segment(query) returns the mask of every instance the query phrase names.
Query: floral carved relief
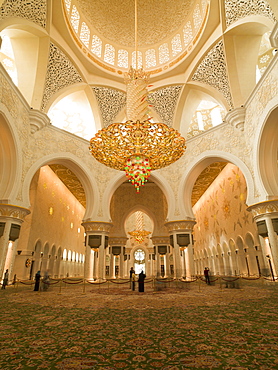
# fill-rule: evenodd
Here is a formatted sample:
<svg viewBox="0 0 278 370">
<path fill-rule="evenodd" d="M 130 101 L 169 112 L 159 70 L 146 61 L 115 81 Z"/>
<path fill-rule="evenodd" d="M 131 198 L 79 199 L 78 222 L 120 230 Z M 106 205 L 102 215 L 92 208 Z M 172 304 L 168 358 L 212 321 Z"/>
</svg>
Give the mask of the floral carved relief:
<svg viewBox="0 0 278 370">
<path fill-rule="evenodd" d="M 7 17 L 17 17 L 27 19 L 37 24 L 42 27 L 46 28 L 47 10 L 47 0 L 31 0 L 33 1 L 25 0 L 17 1 L 5 0 L 0 8 L 0 19 L 3 19 Z"/>
<path fill-rule="evenodd" d="M 269 18 L 275 21 L 275 17 L 273 12 L 270 6 L 266 0 L 240 0 L 242 1 L 234 0 L 225 0 L 225 7 L 226 25 L 228 26 L 240 19 L 250 15 L 261 15 Z"/>
<path fill-rule="evenodd" d="M 199 65 L 196 69 L 192 77 L 192 80 L 204 83 L 209 85 L 213 87 L 223 94 L 230 108 L 233 108 L 232 96 L 231 95 L 228 77 L 225 56 L 224 52 L 223 41 L 221 40 L 211 49 L 203 59 Z"/>
<path fill-rule="evenodd" d="M 161 117 L 162 123 L 166 124 L 171 127 L 172 125 L 178 99 L 181 91 L 182 85 L 175 85 L 173 86 L 169 86 L 150 92 L 148 96 L 148 101 L 154 109 L 159 115 Z"/>
<path fill-rule="evenodd" d="M 126 95 L 125 93 L 115 89 L 104 87 L 97 87 L 93 87 L 94 92 L 98 103 L 101 114 L 104 128 L 105 126 L 106 128 L 109 124 L 113 123 L 118 113 L 122 110 L 126 103 Z"/>
<path fill-rule="evenodd" d="M 45 82 L 43 98 L 41 107 L 42 111 L 44 111 L 48 102 L 53 95 L 61 89 L 76 83 L 82 82 L 82 78 L 77 70 L 73 65 L 67 56 L 55 45 L 52 42 L 50 45 L 49 57 Z"/>
</svg>

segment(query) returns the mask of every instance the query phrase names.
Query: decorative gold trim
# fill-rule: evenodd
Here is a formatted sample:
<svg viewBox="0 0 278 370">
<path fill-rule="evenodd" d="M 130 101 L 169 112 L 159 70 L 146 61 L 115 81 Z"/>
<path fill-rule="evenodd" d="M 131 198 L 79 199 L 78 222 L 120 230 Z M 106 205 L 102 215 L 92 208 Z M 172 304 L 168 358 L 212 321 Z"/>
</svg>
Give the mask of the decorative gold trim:
<svg viewBox="0 0 278 370">
<path fill-rule="evenodd" d="M 31 213 L 32 212 L 28 209 L 24 207 L 8 204 L 0 203 L 0 218 L 3 217 L 8 217 L 19 220 L 22 222 L 27 215 Z"/>
<path fill-rule="evenodd" d="M 254 219 L 256 219 L 261 216 L 266 215 L 278 213 L 278 199 L 275 199 L 271 200 L 267 200 L 262 202 L 256 203 L 248 207 L 247 206 L 247 211 L 251 212 Z"/>
<path fill-rule="evenodd" d="M 169 233 L 171 233 L 177 231 L 187 231 L 192 232 L 193 230 L 193 228 L 196 223 L 196 221 L 187 219 L 187 220 L 174 221 L 170 221 L 166 223 L 165 222 L 165 227 L 166 227 Z"/>
<path fill-rule="evenodd" d="M 114 237 L 109 237 L 109 245 L 111 246 L 115 246 L 119 245 L 121 246 L 125 246 L 128 239 L 127 237 L 116 237 L 112 236 Z"/>
<path fill-rule="evenodd" d="M 92 231 L 95 232 L 102 232 L 109 233 L 113 225 L 113 224 L 108 222 L 94 221 L 85 221 L 80 224 L 84 227 L 84 228 L 86 232 Z"/>
<path fill-rule="evenodd" d="M 154 236 L 150 238 L 152 241 L 153 245 L 157 246 L 160 245 L 170 245 L 170 240 L 169 236 Z"/>
</svg>

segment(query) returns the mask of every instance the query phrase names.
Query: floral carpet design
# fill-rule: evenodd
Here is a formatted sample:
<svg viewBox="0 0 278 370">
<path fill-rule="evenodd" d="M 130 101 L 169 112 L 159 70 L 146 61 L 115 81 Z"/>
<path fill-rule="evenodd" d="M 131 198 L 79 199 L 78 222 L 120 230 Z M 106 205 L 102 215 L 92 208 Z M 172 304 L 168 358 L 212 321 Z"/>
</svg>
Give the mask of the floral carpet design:
<svg viewBox="0 0 278 370">
<path fill-rule="evenodd" d="M 128 369 L 159 369 L 168 370 L 191 369 L 250 370 L 269 370 L 278 369 L 278 283 L 256 283 L 242 285 L 239 289 L 221 289 L 217 286 L 191 284 L 185 289 L 167 289 L 158 293 L 147 286 L 145 293 L 132 292 L 128 287 L 117 287 L 109 290 L 86 287 L 85 293 L 80 286 L 70 286 L 60 291 L 52 286 L 47 292 L 33 292 L 30 287 L 21 286 L 17 288 L 10 286 L 0 292 L 0 305 L 1 309 L 0 324 L 1 341 L 0 348 L 0 369 L 55 369 L 59 370 L 100 369 L 105 370 Z"/>
</svg>

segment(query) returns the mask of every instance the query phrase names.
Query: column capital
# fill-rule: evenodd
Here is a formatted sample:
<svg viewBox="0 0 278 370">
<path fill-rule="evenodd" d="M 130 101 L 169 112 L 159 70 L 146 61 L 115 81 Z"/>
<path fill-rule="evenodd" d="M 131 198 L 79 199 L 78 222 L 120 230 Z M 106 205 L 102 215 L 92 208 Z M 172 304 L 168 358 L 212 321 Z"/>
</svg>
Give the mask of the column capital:
<svg viewBox="0 0 278 370">
<path fill-rule="evenodd" d="M 109 237 L 109 245 L 114 246 L 112 245 L 125 246 L 128 239 L 127 237 L 118 237 L 112 236 L 114 237 Z"/>
<path fill-rule="evenodd" d="M 170 240 L 169 236 L 154 236 L 150 238 L 152 241 L 153 245 L 168 245 L 170 244 Z"/>
<path fill-rule="evenodd" d="M 227 122 L 231 125 L 240 130 L 243 132 L 245 119 L 246 110 L 243 106 L 234 109 L 228 112 L 225 118 L 226 122 Z"/>
<path fill-rule="evenodd" d="M 81 224 L 84 228 L 86 233 L 88 232 L 92 232 L 96 234 L 109 234 L 110 231 L 113 225 L 112 223 L 108 222 L 90 221 L 85 221 Z"/>
<path fill-rule="evenodd" d="M 12 219 L 13 221 L 17 221 L 21 224 L 24 220 L 25 217 L 29 214 L 30 214 L 30 210 L 26 208 L 14 205 L 8 204 L 0 203 L 0 219 Z"/>
<path fill-rule="evenodd" d="M 278 217 L 278 199 L 272 199 L 274 200 L 269 200 L 251 205 L 247 208 L 247 211 L 251 212 L 254 220 L 257 220 L 264 217 L 268 216 Z"/>
<path fill-rule="evenodd" d="M 184 220 L 170 221 L 166 223 L 165 224 L 165 225 L 168 230 L 168 231 L 170 234 L 174 232 L 192 232 L 193 230 L 193 228 L 196 223 L 196 221 L 191 219 L 186 219 Z"/>
</svg>

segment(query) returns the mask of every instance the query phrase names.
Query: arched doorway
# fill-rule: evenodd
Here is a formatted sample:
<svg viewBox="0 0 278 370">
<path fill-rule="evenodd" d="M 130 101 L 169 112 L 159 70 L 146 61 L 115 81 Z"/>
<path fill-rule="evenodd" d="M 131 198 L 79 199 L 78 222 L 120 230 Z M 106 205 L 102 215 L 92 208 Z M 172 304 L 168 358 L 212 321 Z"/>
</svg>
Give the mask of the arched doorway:
<svg viewBox="0 0 278 370">
<path fill-rule="evenodd" d="M 134 267 L 135 273 L 136 275 L 140 273 L 141 271 L 145 272 L 146 270 L 146 255 L 143 249 L 139 248 L 134 251 Z"/>
</svg>

